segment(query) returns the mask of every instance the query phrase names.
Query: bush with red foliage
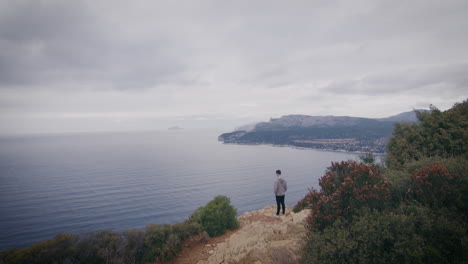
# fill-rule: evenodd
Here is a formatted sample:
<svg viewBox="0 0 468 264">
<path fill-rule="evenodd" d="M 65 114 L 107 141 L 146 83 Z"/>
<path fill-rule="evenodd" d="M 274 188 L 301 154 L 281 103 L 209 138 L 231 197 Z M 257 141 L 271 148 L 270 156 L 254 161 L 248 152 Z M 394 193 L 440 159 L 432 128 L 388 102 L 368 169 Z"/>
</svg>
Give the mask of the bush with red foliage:
<svg viewBox="0 0 468 264">
<path fill-rule="evenodd" d="M 295 213 L 302 211 L 304 209 L 311 209 L 311 206 L 315 204 L 320 200 L 322 199 L 322 197 L 321 192 L 317 191 L 316 189 L 312 187 L 313 188 L 309 189 L 309 193 L 307 194 L 299 201 L 297 203 L 294 207 L 293 210 Z"/>
<path fill-rule="evenodd" d="M 385 203 L 390 197 L 390 182 L 383 178 L 379 167 L 353 161 L 343 161 L 339 163 L 332 163 L 331 167 L 327 168 L 326 174 L 318 181 L 322 191 L 309 193 L 310 206 L 312 212 L 308 219 L 308 223 L 312 229 L 317 229 L 322 230 L 327 226 L 333 223 L 337 217 L 343 217 L 350 220 L 354 212 L 364 207 L 380 210 L 385 208 Z"/>
<path fill-rule="evenodd" d="M 445 166 L 437 163 L 437 164 L 430 165 L 418 170 L 414 171 L 411 176 L 411 185 L 408 194 L 417 201 L 429 206 L 448 206 L 457 201 L 459 194 L 456 189 L 456 181 L 458 178 L 456 174 L 451 174 Z"/>
</svg>

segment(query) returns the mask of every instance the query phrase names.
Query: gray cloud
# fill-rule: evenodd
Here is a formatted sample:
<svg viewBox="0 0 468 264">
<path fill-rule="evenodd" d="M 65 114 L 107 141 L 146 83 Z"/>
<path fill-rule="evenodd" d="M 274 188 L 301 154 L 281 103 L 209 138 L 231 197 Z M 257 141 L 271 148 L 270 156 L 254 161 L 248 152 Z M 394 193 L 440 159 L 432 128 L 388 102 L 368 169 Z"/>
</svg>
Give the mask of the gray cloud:
<svg viewBox="0 0 468 264">
<path fill-rule="evenodd" d="M 441 92 L 445 93 L 464 94 L 468 86 L 468 64 L 454 64 L 441 66 L 412 68 L 406 69 L 400 69 L 393 71 L 369 75 L 359 79 L 352 79 L 335 81 L 321 89 L 324 92 L 335 94 L 364 94 L 374 96 L 386 95 L 396 93 L 407 93 L 417 92 L 424 93 L 428 89 L 437 88 L 444 89 L 439 91 L 435 90 L 433 96 L 441 96 Z"/>
<path fill-rule="evenodd" d="M 390 115 L 429 102 L 444 108 L 467 97 L 468 48 L 467 20 L 468 2 L 463 0 L 419 0 L 401 3 L 385 0 L 329 1 L 214 1 L 169 1 L 80 0 L 72 1 L 48 0 L 0 0 L 0 113 L 10 117 L 39 115 L 60 116 L 64 114 L 71 116 L 205 116 L 214 113 L 227 118 L 248 117 L 253 119 L 288 114 L 321 114 Z"/>
<path fill-rule="evenodd" d="M 376 67 L 383 68 L 397 65 L 405 67 L 432 58 L 431 64 L 441 56 L 445 59 L 460 59 L 460 52 L 468 41 L 463 31 L 467 24 L 464 11 L 468 8 L 464 1 L 417 1 L 401 4 L 384 1 L 353 1 L 353 3 L 324 1 L 294 1 L 287 4 L 279 1 L 241 1 L 227 4 L 216 1 L 188 2 L 177 4 L 166 1 L 137 1 L 131 5 L 124 1 L 74 1 L 70 2 L 45 0 L 39 1 L 6 1 L 0 19 L 1 52 L 0 63 L 0 82 L 5 85 L 30 84 L 57 82 L 62 85 L 70 82 L 106 86 L 112 88 L 126 87 L 130 88 L 149 87 L 168 82 L 191 82 L 216 76 L 215 83 L 224 82 L 271 86 L 322 79 L 330 81 L 347 74 L 364 75 Z M 272 70 L 288 73 L 281 76 L 264 74 Z M 460 46 L 452 50 L 447 45 Z"/>
<path fill-rule="evenodd" d="M 141 41 L 120 37 L 118 25 L 114 26 L 102 20 L 98 10 L 94 10 L 92 5 L 83 1 L 12 1 L 5 5 L 0 18 L 0 83 L 3 87 L 18 86 L 58 84 L 62 86 L 72 83 L 86 86 L 99 84 L 105 88 L 138 88 L 152 85 L 167 81 L 171 76 L 183 71 L 183 65 L 169 51 L 172 44 L 165 41 L 162 37 L 157 35 L 147 41 Z"/>
</svg>

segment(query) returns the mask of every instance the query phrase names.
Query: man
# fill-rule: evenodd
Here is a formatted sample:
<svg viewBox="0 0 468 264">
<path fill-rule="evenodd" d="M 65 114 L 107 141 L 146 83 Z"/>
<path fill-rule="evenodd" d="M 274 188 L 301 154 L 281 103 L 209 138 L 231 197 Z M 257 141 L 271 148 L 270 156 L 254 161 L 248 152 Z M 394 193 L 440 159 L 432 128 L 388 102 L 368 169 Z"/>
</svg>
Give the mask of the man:
<svg viewBox="0 0 468 264">
<path fill-rule="evenodd" d="M 287 185 L 286 181 L 282 178 L 281 171 L 277 169 L 276 174 L 277 178 L 274 184 L 274 192 L 276 196 L 277 208 L 276 216 L 279 216 L 280 210 L 280 204 L 282 207 L 282 213 L 284 216 L 285 212 L 285 193 L 287 190 Z"/>
</svg>

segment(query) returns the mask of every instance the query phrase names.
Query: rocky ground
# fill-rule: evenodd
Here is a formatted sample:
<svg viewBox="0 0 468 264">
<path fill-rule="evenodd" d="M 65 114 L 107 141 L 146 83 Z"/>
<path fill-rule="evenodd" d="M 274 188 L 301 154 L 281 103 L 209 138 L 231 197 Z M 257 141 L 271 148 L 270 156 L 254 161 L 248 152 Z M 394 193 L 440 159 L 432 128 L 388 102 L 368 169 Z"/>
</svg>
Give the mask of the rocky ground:
<svg viewBox="0 0 468 264">
<path fill-rule="evenodd" d="M 288 207 L 286 216 L 275 217 L 276 206 L 269 206 L 257 211 L 246 212 L 239 217 L 240 227 L 235 230 L 230 231 L 222 236 L 208 239 L 200 236 L 194 237 L 188 240 L 184 244 L 184 249 L 179 256 L 169 263 L 178 264 L 244 264 L 251 263 L 260 264 L 269 263 L 273 264 L 288 263 L 297 263 L 300 250 L 305 233 L 304 224 L 310 210 L 304 210 L 298 213 L 293 213 L 292 208 Z"/>
</svg>

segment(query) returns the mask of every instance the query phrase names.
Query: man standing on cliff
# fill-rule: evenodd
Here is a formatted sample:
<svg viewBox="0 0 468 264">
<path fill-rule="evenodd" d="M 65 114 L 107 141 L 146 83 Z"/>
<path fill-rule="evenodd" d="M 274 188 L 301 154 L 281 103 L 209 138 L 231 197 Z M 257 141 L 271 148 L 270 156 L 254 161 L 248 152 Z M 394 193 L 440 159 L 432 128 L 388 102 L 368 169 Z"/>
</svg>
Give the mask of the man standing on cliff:
<svg viewBox="0 0 468 264">
<path fill-rule="evenodd" d="M 285 212 L 285 193 L 287 190 L 287 185 L 286 181 L 282 178 L 281 171 L 277 169 L 276 174 L 277 178 L 274 184 L 274 192 L 276 196 L 277 208 L 276 216 L 279 216 L 280 210 L 280 204 L 282 208 L 282 213 L 284 216 Z"/>
</svg>

